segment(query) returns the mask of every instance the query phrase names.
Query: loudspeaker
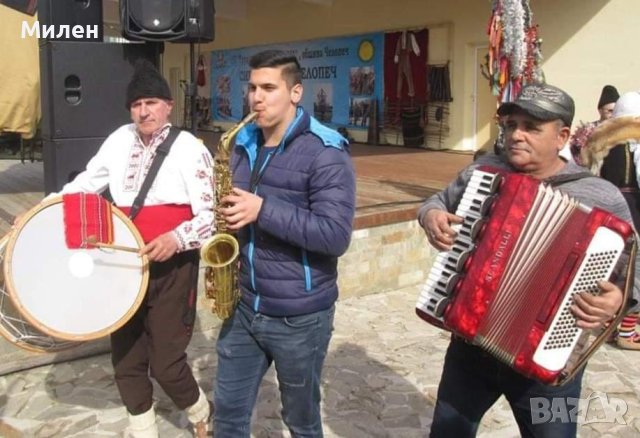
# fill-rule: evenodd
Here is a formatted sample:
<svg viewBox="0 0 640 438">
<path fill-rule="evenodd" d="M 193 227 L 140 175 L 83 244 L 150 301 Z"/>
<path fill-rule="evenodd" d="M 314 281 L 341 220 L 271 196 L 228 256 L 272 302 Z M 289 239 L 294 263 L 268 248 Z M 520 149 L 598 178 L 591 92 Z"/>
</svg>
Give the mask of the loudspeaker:
<svg viewBox="0 0 640 438">
<path fill-rule="evenodd" d="M 100 42 L 103 40 L 103 9 L 101 0 L 39 0 L 38 5 L 38 19 L 41 25 L 53 25 L 55 29 L 55 34 L 47 40 L 66 41 Z M 79 25 L 86 29 L 87 25 L 88 26 L 97 26 L 98 30 L 97 36 L 90 38 L 86 37 L 86 30 L 85 35 L 81 38 L 75 38 L 70 33 L 68 38 L 61 37 L 57 37 L 61 25 L 68 25 L 71 30 L 74 26 Z"/>
<path fill-rule="evenodd" d="M 81 138 L 46 140 L 43 141 L 43 162 L 45 194 L 60 191 L 65 184 L 70 181 L 79 173 L 84 170 L 88 162 L 97 152 L 106 137 L 99 137 L 97 138 Z"/>
<path fill-rule="evenodd" d="M 125 105 L 126 87 L 133 74 L 135 60 L 142 58 L 148 59 L 157 66 L 164 43 L 135 43 L 127 44 L 105 43 L 86 43 L 50 41 L 40 46 L 41 104 L 42 108 L 41 133 L 43 138 L 50 139 L 89 137 L 107 137 L 116 127 L 131 121 L 129 112 Z"/>
<path fill-rule="evenodd" d="M 0 4 L 1 4 L 16 10 L 33 16 L 35 14 L 37 7 L 37 0 L 0 0 Z"/>
<path fill-rule="evenodd" d="M 120 16 L 123 36 L 129 40 L 169 41 L 180 43 L 211 42 L 215 39 L 214 20 L 215 13 L 214 0 L 120 0 Z"/>
</svg>

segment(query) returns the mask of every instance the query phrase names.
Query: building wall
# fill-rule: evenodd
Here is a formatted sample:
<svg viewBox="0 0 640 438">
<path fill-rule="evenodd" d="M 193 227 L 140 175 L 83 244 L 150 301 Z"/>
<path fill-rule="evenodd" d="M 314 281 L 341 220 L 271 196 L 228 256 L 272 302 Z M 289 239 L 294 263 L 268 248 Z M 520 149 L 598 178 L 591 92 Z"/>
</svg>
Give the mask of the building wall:
<svg viewBox="0 0 640 438">
<path fill-rule="evenodd" d="M 249 46 L 407 28 L 429 27 L 433 37 L 430 42 L 430 62 L 438 63 L 450 61 L 453 101 L 450 108 L 450 121 L 451 133 L 444 146 L 451 149 L 474 150 L 475 82 L 477 63 L 475 58 L 476 48 L 487 45 L 486 27 L 491 11 L 491 2 L 476 0 L 452 0 L 445 2 L 434 0 L 334 0 L 331 6 L 309 3 L 298 0 L 246 0 L 246 19 L 235 20 L 216 18 L 216 42 L 200 46 L 201 51 Z M 602 85 L 614 84 L 621 92 L 640 88 L 635 79 L 640 71 L 640 59 L 634 58 L 632 49 L 636 34 L 634 18 L 640 16 L 640 1 L 634 0 L 531 0 L 534 20 L 539 26 L 544 58 L 543 68 L 548 82 L 564 88 L 575 97 L 577 109 L 576 120 L 591 120 L 597 117 L 596 105 Z M 188 74 L 188 45 L 167 44 L 164 67 L 167 78 L 170 67 L 180 67 L 185 78 Z M 479 131 L 487 126 L 478 126 Z M 479 82 L 480 87 L 488 85 Z"/>
<path fill-rule="evenodd" d="M 574 120 L 574 127 L 579 120 L 590 121 L 599 118 L 596 106 L 603 86 L 607 84 L 615 85 L 621 94 L 628 91 L 640 90 L 640 58 L 636 44 L 638 31 L 634 24 L 640 16 L 640 2 L 633 0 L 564 0 L 558 3 L 551 0 L 535 1 L 533 7 L 539 2 L 542 6 L 537 14 L 543 38 L 544 71 L 548 82 L 556 83 L 570 93 L 576 101 L 576 116 Z M 575 15 L 567 12 L 566 9 L 578 11 Z"/>
</svg>

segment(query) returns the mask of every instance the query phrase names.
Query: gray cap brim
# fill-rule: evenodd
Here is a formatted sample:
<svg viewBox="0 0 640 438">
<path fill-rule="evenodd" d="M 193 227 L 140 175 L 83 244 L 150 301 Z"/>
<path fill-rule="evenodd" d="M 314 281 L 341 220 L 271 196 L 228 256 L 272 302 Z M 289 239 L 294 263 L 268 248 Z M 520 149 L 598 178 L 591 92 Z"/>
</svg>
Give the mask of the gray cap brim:
<svg viewBox="0 0 640 438">
<path fill-rule="evenodd" d="M 509 102 L 503 103 L 499 108 L 497 112 L 499 116 L 504 116 L 512 114 L 515 112 L 523 112 L 538 120 L 545 121 L 558 120 L 562 120 L 567 126 L 571 126 L 572 121 L 572 117 L 562 110 L 557 108 L 545 108 L 536 104 L 532 101 Z M 548 102 L 539 102 L 539 103 L 551 106 Z"/>
</svg>

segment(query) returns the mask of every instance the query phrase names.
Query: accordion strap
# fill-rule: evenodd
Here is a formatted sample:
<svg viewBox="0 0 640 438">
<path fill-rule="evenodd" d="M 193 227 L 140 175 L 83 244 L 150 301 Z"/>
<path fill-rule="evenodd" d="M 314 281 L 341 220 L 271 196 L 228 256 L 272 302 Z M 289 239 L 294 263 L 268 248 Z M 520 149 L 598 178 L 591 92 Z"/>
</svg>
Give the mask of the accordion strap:
<svg viewBox="0 0 640 438">
<path fill-rule="evenodd" d="M 588 171 L 583 171 L 585 172 L 580 172 L 576 173 L 555 175 L 548 178 L 543 181 L 552 187 L 556 187 L 565 183 L 574 181 L 588 177 L 596 177 L 592 173 Z"/>
<path fill-rule="evenodd" d="M 579 172 L 566 174 L 554 175 L 550 177 L 543 180 L 543 182 L 553 187 L 561 185 L 565 183 L 574 181 L 589 177 L 595 177 L 595 175 L 589 171 L 583 171 Z M 493 166 L 486 165 L 482 165 L 477 168 L 480 170 L 491 173 L 497 173 L 503 175 L 507 173 L 511 173 L 511 171 Z"/>
<path fill-rule="evenodd" d="M 622 291 L 623 295 L 622 307 L 618 313 L 609 323 L 609 324 L 602 332 L 588 347 L 584 352 L 583 351 L 572 365 L 571 363 L 571 368 L 565 368 L 565 369 L 554 385 L 561 385 L 572 379 L 581 368 L 586 365 L 587 361 L 595 352 L 610 336 L 617 328 L 625 315 L 625 309 L 633 287 L 635 272 L 635 260 L 637 252 L 637 240 L 635 235 L 631 237 L 629 261 L 626 271 L 626 275 L 624 287 Z"/>
</svg>

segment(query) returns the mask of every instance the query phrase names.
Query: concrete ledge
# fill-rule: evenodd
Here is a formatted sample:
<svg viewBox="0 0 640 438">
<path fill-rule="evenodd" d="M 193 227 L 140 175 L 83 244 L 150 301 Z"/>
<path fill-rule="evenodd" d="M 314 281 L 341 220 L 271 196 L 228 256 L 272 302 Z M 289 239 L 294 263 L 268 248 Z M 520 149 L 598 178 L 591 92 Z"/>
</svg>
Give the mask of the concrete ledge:
<svg viewBox="0 0 640 438">
<path fill-rule="evenodd" d="M 353 230 L 357 230 L 393 224 L 395 223 L 411 221 L 415 220 L 420 204 L 416 204 L 407 208 L 396 210 L 385 211 L 368 214 L 362 214 L 357 216 L 354 220 Z"/>
</svg>

